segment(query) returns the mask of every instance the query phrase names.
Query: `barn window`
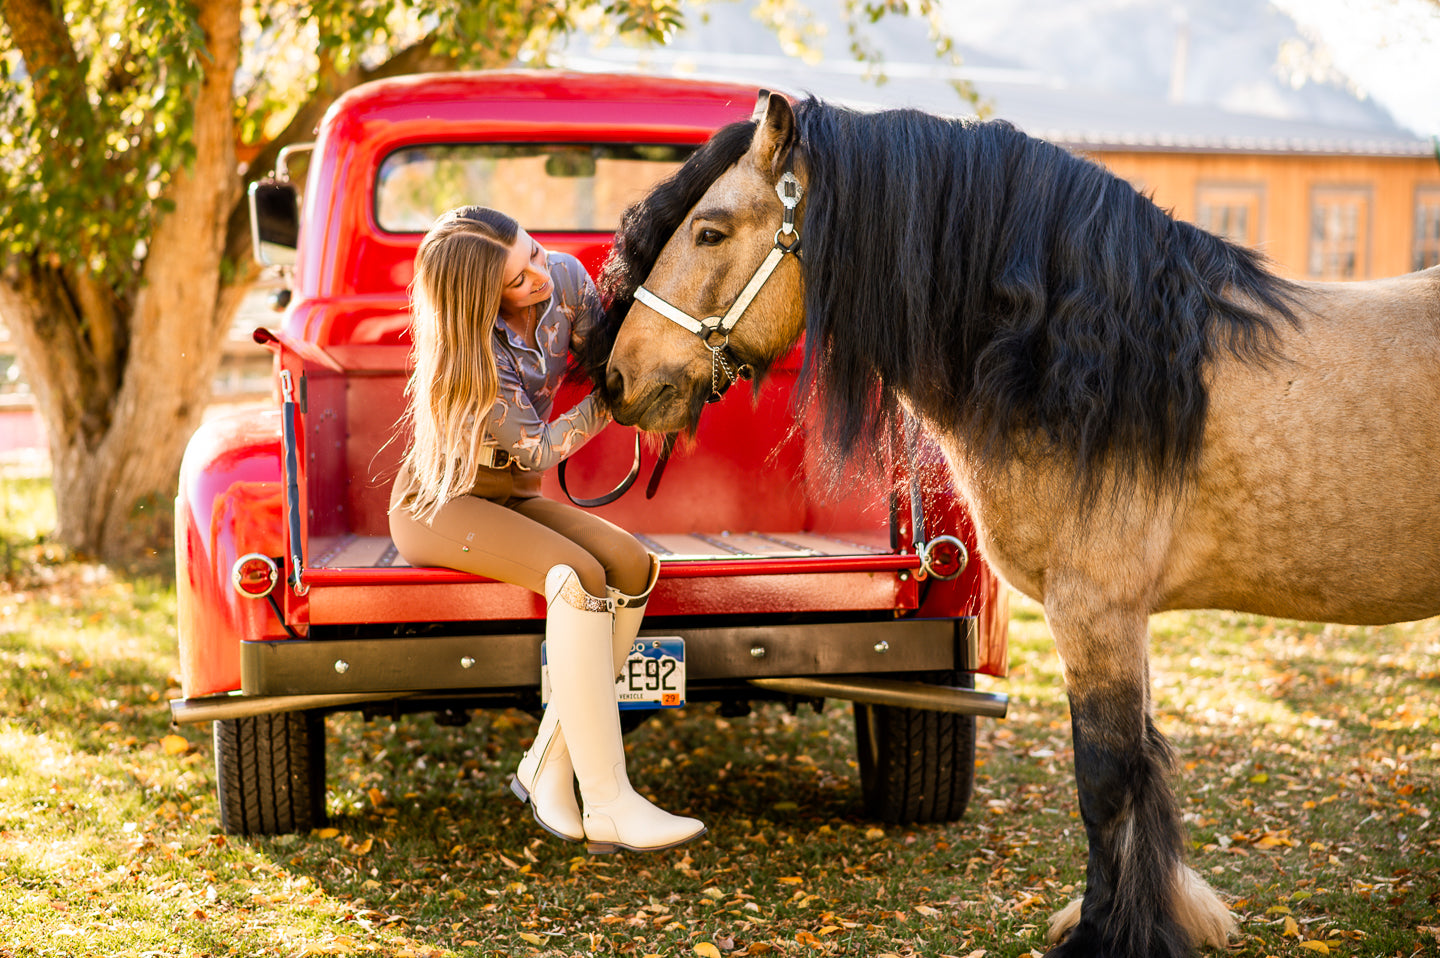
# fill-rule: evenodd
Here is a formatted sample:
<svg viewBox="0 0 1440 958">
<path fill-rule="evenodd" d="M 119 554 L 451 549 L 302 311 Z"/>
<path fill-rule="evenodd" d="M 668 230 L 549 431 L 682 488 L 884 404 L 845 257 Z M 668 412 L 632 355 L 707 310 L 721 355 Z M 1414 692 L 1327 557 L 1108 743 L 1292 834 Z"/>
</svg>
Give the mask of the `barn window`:
<svg viewBox="0 0 1440 958">
<path fill-rule="evenodd" d="M 1231 241 L 1245 246 L 1256 247 L 1264 240 L 1261 218 L 1262 190 L 1259 185 L 1239 184 L 1202 184 L 1197 187 L 1196 206 L 1196 223 L 1204 229 Z"/>
<path fill-rule="evenodd" d="M 1412 269 L 1416 271 L 1440 265 L 1440 187 L 1421 187 L 1417 189 L 1415 211 L 1414 248 Z"/>
<path fill-rule="evenodd" d="M 1365 278 L 1369 273 L 1368 251 L 1370 210 L 1370 194 L 1366 188 L 1316 187 L 1312 193 L 1309 262 L 1309 276 L 1319 279 L 1342 280 Z"/>
</svg>

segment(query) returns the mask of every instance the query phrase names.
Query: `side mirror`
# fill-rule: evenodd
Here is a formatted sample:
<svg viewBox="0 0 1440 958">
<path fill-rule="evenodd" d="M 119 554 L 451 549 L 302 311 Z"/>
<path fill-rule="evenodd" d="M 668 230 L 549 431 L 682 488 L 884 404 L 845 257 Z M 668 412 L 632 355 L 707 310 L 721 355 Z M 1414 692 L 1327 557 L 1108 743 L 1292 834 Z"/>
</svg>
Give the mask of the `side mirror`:
<svg viewBox="0 0 1440 958">
<path fill-rule="evenodd" d="M 299 229 L 299 208 L 297 191 L 293 183 L 272 179 L 251 182 L 248 193 L 253 249 L 257 261 L 266 266 L 291 266 L 295 263 Z"/>
</svg>

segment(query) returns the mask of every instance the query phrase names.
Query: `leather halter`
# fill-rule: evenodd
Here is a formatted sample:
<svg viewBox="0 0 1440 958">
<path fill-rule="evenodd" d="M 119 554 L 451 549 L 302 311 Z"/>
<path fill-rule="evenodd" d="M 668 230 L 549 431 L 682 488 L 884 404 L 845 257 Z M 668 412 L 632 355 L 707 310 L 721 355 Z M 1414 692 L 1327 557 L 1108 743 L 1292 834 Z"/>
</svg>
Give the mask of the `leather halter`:
<svg viewBox="0 0 1440 958">
<path fill-rule="evenodd" d="M 735 358 L 728 350 L 730 334 L 786 254 L 800 255 L 800 236 L 795 225 L 795 213 L 804 191 L 797 177 L 788 168 L 776 184 L 776 192 L 784 208 L 782 227 L 776 232 L 773 246 L 724 315 L 698 319 L 664 300 L 643 286 L 636 288 L 634 299 L 698 336 L 712 355 L 712 393 L 706 402 L 715 403 L 737 379 L 750 379 L 755 372 L 749 364 L 731 365 Z M 794 237 L 789 243 L 782 242 L 782 236 Z M 721 386 L 722 372 L 726 380 Z"/>
</svg>

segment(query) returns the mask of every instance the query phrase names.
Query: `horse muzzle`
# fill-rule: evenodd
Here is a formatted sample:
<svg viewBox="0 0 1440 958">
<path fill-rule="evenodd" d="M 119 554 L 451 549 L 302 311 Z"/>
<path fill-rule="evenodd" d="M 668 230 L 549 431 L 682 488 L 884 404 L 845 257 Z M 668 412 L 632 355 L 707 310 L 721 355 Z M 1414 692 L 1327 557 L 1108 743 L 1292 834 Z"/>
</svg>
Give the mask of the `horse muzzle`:
<svg viewBox="0 0 1440 958">
<path fill-rule="evenodd" d="M 605 390 L 612 416 L 619 424 L 637 427 L 645 431 L 662 433 L 686 431 L 692 427 L 691 403 L 675 385 L 658 379 L 638 380 L 627 374 L 624 368 L 612 361 L 608 371 Z"/>
</svg>

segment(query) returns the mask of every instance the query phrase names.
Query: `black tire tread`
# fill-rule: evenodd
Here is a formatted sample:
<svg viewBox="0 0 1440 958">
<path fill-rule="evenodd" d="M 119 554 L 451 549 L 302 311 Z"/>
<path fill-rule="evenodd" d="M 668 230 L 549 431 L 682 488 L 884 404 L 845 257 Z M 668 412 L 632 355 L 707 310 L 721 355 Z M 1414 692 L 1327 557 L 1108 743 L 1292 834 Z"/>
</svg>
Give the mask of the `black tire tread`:
<svg viewBox="0 0 1440 958">
<path fill-rule="evenodd" d="M 868 815 L 889 824 L 915 824 L 953 822 L 963 817 L 973 793 L 975 753 L 975 716 L 889 706 L 867 706 L 856 702 L 854 710 L 863 796 Z M 945 672 L 906 676 L 915 680 L 973 688 L 973 677 L 967 673 Z"/>
<path fill-rule="evenodd" d="M 220 824 L 225 833 L 239 835 L 268 835 L 310 830 L 324 821 L 324 720 L 320 713 L 291 712 L 216 721 L 213 725 Z"/>
</svg>

